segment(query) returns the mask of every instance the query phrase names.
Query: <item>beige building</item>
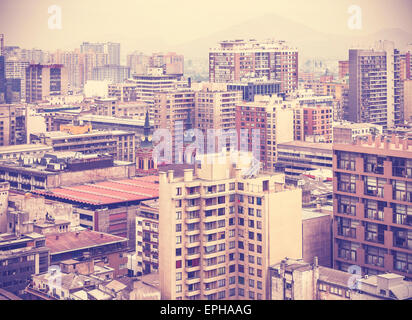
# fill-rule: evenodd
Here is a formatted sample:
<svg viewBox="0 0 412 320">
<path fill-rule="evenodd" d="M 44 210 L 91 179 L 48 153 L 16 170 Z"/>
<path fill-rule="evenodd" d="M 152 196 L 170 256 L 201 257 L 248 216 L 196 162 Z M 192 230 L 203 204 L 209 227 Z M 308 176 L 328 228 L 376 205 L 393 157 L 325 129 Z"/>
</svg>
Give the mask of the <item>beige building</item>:
<svg viewBox="0 0 412 320">
<path fill-rule="evenodd" d="M 412 80 L 405 80 L 404 83 L 404 117 L 405 121 L 412 121 Z"/>
<path fill-rule="evenodd" d="M 136 216 L 136 260 L 137 266 L 136 273 L 147 274 L 157 272 L 159 267 L 159 254 L 158 250 L 159 234 L 158 230 L 159 226 L 159 202 L 158 198 L 153 200 L 142 201 L 139 205 Z"/>
<path fill-rule="evenodd" d="M 403 276 L 392 273 L 387 273 L 378 275 L 361 277 L 355 273 L 350 273 L 325 267 L 319 266 L 315 257 L 313 264 L 297 259 L 284 258 L 281 262 L 270 267 L 271 285 L 271 300 L 412 300 L 412 283 L 405 280 Z"/>
<path fill-rule="evenodd" d="M 16 106 L 9 104 L 0 105 L 0 146 L 7 146 L 16 144 Z"/>
<path fill-rule="evenodd" d="M 42 143 L 53 147 L 53 151 L 70 151 L 79 152 L 87 154 L 93 153 L 98 154 L 102 154 L 107 153 L 113 156 L 115 160 L 135 162 L 135 133 L 121 130 L 102 131 L 96 130 L 92 130 L 91 132 L 80 134 L 74 134 L 58 131 L 53 131 L 42 133 L 35 133 L 31 134 L 30 139 L 31 143 Z"/>
<path fill-rule="evenodd" d="M 253 168 L 250 154 L 241 154 L 233 158 L 237 165 L 230 163 L 230 155 L 210 154 L 201 158 L 195 169 L 186 169 L 183 177 L 174 177 L 174 171 L 161 172 L 159 179 L 160 186 L 159 199 L 161 213 L 159 223 L 160 280 L 162 299 L 213 299 L 255 299 L 262 300 L 269 298 L 269 266 L 292 252 L 299 257 L 302 253 L 301 189 L 286 189 L 283 174 L 260 174 Z"/>
<path fill-rule="evenodd" d="M 192 120 L 194 117 L 193 112 L 195 109 L 195 92 L 188 90 L 175 90 L 173 91 L 163 92 L 155 94 L 153 111 L 154 119 L 154 129 L 168 129 L 170 134 L 173 162 L 178 162 L 177 157 L 183 161 L 183 133 L 187 130 L 192 128 Z M 180 130 L 182 134 L 178 134 Z M 176 149 L 178 153 L 176 155 Z"/>
<path fill-rule="evenodd" d="M 281 96 L 271 96 L 255 95 L 254 102 L 242 102 L 237 106 L 236 119 L 236 127 L 239 134 L 239 146 L 240 150 L 247 150 L 251 151 L 257 148 L 260 153 L 260 160 L 263 164 L 264 168 L 270 171 L 274 170 L 278 155 L 278 144 L 286 142 L 293 141 L 294 133 L 294 117 L 293 104 L 289 101 L 284 101 Z M 259 130 L 260 136 L 259 146 L 255 146 L 253 137 L 255 130 Z M 247 130 L 248 136 L 246 140 L 242 136 L 242 130 Z"/>
<path fill-rule="evenodd" d="M 124 118 L 129 118 L 143 120 L 145 119 L 145 114 L 148 107 L 146 103 L 140 101 L 128 102 L 121 102 L 116 99 L 118 98 L 105 98 L 101 99 L 95 99 L 96 107 L 95 114 L 102 116 L 106 116 Z"/>
</svg>

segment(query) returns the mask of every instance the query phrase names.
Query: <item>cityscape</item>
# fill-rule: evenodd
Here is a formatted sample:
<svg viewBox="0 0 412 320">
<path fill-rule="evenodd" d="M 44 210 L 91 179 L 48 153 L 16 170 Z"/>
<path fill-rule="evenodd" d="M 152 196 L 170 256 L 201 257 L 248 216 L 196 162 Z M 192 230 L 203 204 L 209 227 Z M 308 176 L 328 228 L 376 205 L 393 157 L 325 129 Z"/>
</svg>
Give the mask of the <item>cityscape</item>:
<svg viewBox="0 0 412 320">
<path fill-rule="evenodd" d="M 203 314 L 253 314 L 253 300 L 412 300 L 412 18 L 412 2 L 407 0 L 345 1 L 257 1 L 253 4 L 233 1 L 222 2 L 158 1 L 151 3 L 127 0 L 118 3 L 91 0 L 53 1 L 3 0 L 0 4 L 0 300 L 167 300 L 159 314 L 195 316 L 196 310 L 188 306 L 172 307 L 175 300 L 245 301 L 250 304 L 207 305 Z"/>
</svg>

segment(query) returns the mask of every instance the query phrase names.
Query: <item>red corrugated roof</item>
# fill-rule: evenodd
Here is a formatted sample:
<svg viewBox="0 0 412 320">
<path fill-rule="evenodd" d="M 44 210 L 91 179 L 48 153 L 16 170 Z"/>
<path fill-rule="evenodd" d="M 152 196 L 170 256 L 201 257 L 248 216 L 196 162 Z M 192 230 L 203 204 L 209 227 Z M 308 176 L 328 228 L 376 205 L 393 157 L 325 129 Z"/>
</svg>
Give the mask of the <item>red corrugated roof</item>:
<svg viewBox="0 0 412 320">
<path fill-rule="evenodd" d="M 59 233 L 46 235 L 46 247 L 50 248 L 50 252 L 51 254 L 85 248 L 98 245 L 102 245 L 115 242 L 124 241 L 128 239 L 121 237 L 105 233 L 98 232 L 94 231 L 84 230 L 85 231 Z"/>
<path fill-rule="evenodd" d="M 138 177 L 137 178 L 118 180 L 111 180 L 94 184 L 87 184 L 75 186 L 55 188 L 48 191 L 35 190 L 34 193 L 52 196 L 57 198 L 97 205 L 109 204 L 140 200 L 145 200 L 159 197 L 159 185 L 154 182 L 159 180 L 157 176 Z"/>
</svg>

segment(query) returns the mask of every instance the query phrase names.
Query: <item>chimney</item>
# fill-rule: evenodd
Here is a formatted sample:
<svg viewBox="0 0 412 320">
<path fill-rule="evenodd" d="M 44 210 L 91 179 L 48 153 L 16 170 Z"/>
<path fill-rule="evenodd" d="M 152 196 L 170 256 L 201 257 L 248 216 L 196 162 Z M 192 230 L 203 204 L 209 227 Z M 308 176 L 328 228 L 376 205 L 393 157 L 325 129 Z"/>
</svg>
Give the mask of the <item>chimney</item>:
<svg viewBox="0 0 412 320">
<path fill-rule="evenodd" d="M 373 143 L 373 136 L 372 135 L 368 135 L 368 145 L 372 145 Z"/>
<path fill-rule="evenodd" d="M 174 171 L 172 170 L 168 170 L 168 177 L 169 183 L 172 183 L 174 179 Z"/>
</svg>

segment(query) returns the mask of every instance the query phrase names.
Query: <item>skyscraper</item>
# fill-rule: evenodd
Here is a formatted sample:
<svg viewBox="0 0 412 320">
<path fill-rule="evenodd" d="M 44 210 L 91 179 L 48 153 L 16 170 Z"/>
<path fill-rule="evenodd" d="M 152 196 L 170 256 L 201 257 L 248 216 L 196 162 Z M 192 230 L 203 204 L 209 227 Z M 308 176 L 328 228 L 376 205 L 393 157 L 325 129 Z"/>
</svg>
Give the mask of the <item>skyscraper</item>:
<svg viewBox="0 0 412 320">
<path fill-rule="evenodd" d="M 374 49 L 353 49 L 349 50 L 349 104 L 345 120 L 356 122 L 364 122 L 382 125 L 386 128 L 392 128 L 403 121 L 403 87 L 400 75 L 400 54 L 399 50 L 395 49 L 393 42 L 388 41 L 378 42 Z"/>
<path fill-rule="evenodd" d="M 209 81 L 214 82 L 234 82 L 251 78 L 265 78 L 268 80 L 276 80 L 280 81 L 281 85 L 280 91 L 288 93 L 298 88 L 298 53 L 297 49 L 289 47 L 285 42 L 272 40 L 259 41 L 253 40 L 235 40 L 231 41 L 223 41 L 219 43 L 219 47 L 209 50 Z"/>
</svg>

